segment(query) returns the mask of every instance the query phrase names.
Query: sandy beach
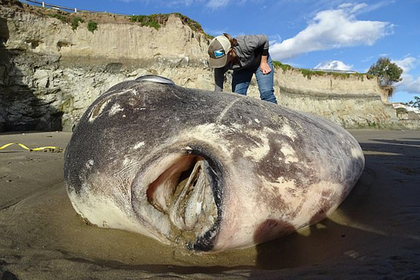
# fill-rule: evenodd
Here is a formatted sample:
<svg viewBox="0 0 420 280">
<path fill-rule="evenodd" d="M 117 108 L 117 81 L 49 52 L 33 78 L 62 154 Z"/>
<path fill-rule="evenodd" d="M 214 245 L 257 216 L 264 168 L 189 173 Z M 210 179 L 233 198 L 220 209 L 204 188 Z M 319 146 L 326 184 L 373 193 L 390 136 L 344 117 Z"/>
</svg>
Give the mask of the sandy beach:
<svg viewBox="0 0 420 280">
<path fill-rule="evenodd" d="M 160 244 L 155 241 L 137 234 L 111 229 L 102 229 L 87 225 L 74 211 L 67 196 L 63 180 L 63 153 L 58 151 L 28 151 L 14 144 L 0 151 L 0 279 L 139 279 L 143 278 L 168 279 L 338 279 L 420 279 L 420 131 L 350 130 L 361 145 L 366 158 L 366 165 L 363 175 L 346 200 L 331 216 L 317 224 L 280 239 L 251 248 L 215 254 L 191 254 Z M 11 142 L 21 143 L 31 148 L 46 146 L 54 146 L 64 150 L 72 133 L 60 132 L 40 133 L 0 133 L 0 146 Z"/>
</svg>

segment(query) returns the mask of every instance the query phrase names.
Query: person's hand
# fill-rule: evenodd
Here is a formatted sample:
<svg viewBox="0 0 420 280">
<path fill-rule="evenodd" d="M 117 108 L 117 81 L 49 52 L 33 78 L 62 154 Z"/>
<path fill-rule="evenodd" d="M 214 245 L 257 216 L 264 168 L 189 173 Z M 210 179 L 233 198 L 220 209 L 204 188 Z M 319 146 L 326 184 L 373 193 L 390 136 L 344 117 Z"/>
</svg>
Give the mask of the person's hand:
<svg viewBox="0 0 420 280">
<path fill-rule="evenodd" d="M 261 72 L 265 75 L 270 73 L 272 71 L 268 64 L 268 63 L 261 62 L 260 67 Z"/>
</svg>

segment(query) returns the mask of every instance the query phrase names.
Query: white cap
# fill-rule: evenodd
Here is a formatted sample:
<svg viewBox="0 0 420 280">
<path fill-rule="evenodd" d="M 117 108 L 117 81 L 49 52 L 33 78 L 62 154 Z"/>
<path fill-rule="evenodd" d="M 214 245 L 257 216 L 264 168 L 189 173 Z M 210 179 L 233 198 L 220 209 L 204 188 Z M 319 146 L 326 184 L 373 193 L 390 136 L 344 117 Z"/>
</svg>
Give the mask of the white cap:
<svg viewBox="0 0 420 280">
<path fill-rule="evenodd" d="M 209 66 L 212 68 L 220 68 L 225 66 L 227 62 L 228 54 L 229 51 L 231 47 L 231 44 L 228 38 L 223 35 L 213 38 L 211 42 L 208 49 L 208 53 L 210 57 L 209 60 Z"/>
</svg>

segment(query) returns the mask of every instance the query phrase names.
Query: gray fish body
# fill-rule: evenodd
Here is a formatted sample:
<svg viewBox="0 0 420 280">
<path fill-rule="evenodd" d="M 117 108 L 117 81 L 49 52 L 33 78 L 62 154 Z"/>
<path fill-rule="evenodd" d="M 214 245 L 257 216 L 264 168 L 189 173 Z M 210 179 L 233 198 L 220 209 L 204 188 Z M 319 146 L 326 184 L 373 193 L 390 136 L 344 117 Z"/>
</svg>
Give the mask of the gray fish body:
<svg viewBox="0 0 420 280">
<path fill-rule="evenodd" d="M 344 129 L 321 118 L 293 111 L 278 105 L 238 95 L 183 88 L 159 77 L 144 77 L 133 81 L 121 83 L 100 96 L 86 111 L 73 134 L 65 154 L 65 181 L 70 199 L 77 213 L 95 225 L 138 232 L 168 244 L 179 244 L 197 251 L 219 251 L 232 248 L 243 248 L 274 239 L 321 220 L 338 207 L 358 180 L 364 167 L 364 158 L 358 142 Z"/>
</svg>

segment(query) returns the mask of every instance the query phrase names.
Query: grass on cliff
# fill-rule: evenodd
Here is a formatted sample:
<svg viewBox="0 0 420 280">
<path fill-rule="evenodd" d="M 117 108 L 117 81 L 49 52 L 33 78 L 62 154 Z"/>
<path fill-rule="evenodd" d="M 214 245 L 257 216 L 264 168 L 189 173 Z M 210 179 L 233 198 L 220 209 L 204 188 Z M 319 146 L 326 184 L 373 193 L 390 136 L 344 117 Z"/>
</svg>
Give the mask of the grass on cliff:
<svg viewBox="0 0 420 280">
<path fill-rule="evenodd" d="M 162 26 L 160 25 L 166 23 L 167 19 L 160 14 L 154 14 L 149 16 L 141 15 L 137 15 L 129 16 L 129 20 L 132 22 L 136 22 L 140 23 L 141 26 L 145 26 L 149 27 L 154 28 L 157 30 Z"/>
<path fill-rule="evenodd" d="M 80 23 L 84 23 L 85 21 L 82 17 L 78 16 L 74 16 L 74 14 L 64 12 L 60 12 L 58 13 L 47 13 L 48 16 L 58 19 L 64 23 L 67 24 L 71 25 L 72 29 L 72 30 L 76 30 L 79 27 Z M 92 32 L 93 33 L 97 28 L 97 23 L 91 20 L 90 19 L 87 26 L 88 30 Z"/>
<path fill-rule="evenodd" d="M 314 70 L 299 68 L 295 68 L 287 64 L 282 64 L 281 62 L 277 61 L 273 61 L 273 64 L 275 68 L 283 69 L 282 70 L 284 74 L 287 71 L 291 71 L 295 70 L 301 72 L 302 75 L 308 79 L 311 79 L 312 76 L 324 76 L 328 75 L 333 77 L 336 78 L 346 79 L 352 76 L 356 76 L 362 80 L 362 82 L 365 77 L 368 79 L 373 79 L 375 76 L 368 74 L 364 73 L 360 73 L 354 72 L 355 73 L 335 72 L 330 72 L 319 70 Z"/>
<path fill-rule="evenodd" d="M 165 25 L 168 20 L 170 15 L 174 15 L 179 18 L 182 22 L 183 24 L 188 26 L 194 31 L 200 32 L 205 34 L 200 24 L 197 22 L 179 13 L 173 13 L 171 14 L 163 14 L 141 15 L 133 15 L 128 17 L 131 22 L 137 22 L 141 24 L 141 26 L 146 26 L 154 28 L 157 30 L 163 25 Z"/>
</svg>

